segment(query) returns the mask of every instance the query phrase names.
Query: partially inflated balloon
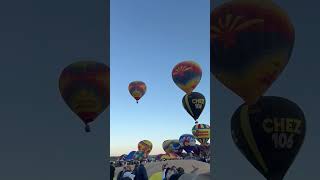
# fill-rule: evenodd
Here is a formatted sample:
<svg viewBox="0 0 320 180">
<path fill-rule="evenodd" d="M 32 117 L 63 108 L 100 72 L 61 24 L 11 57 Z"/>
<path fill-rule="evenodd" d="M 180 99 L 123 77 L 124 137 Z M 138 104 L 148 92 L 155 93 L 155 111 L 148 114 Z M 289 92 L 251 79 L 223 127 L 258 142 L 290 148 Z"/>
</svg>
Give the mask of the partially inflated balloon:
<svg viewBox="0 0 320 180">
<path fill-rule="evenodd" d="M 137 103 L 138 103 L 138 102 L 145 93 L 146 91 L 146 84 L 144 82 L 140 81 L 134 81 L 130 83 L 128 89 L 132 97 L 134 97 Z"/>
<path fill-rule="evenodd" d="M 199 156 L 201 151 L 200 146 L 201 145 L 196 144 L 193 150 L 193 153 L 198 156 Z"/>
<path fill-rule="evenodd" d="M 134 155 L 134 158 L 132 159 L 140 161 L 141 160 L 145 159 L 146 155 L 145 156 L 145 152 L 141 151 L 136 151 Z"/>
<path fill-rule="evenodd" d="M 211 53 L 211 71 L 219 81 L 238 95 L 247 103 L 254 104 L 260 96 L 264 94 L 285 68 L 290 58 L 294 43 L 295 35 L 294 28 L 285 12 L 271 1 L 238 1 L 234 0 L 226 3 L 214 9 L 211 15 L 210 51 Z"/>
<path fill-rule="evenodd" d="M 197 139 L 199 143 L 203 145 L 208 143 L 208 141 L 210 138 L 210 126 L 205 124 L 196 124 L 192 129 L 192 133 L 196 139 Z"/>
<path fill-rule="evenodd" d="M 171 140 L 165 140 L 162 144 L 163 149 L 166 153 L 171 152 L 170 145 L 171 144 Z"/>
<path fill-rule="evenodd" d="M 196 144 L 196 140 L 194 136 L 190 134 L 184 134 L 180 136 L 179 140 L 180 144 L 184 150 L 188 153 L 191 153 Z"/>
<path fill-rule="evenodd" d="M 140 141 L 138 144 L 138 150 L 141 151 L 145 152 L 145 155 L 148 155 L 151 151 L 153 146 L 151 142 L 148 140 L 142 140 L 144 141 Z"/>
<path fill-rule="evenodd" d="M 161 160 L 161 157 L 165 154 L 159 154 L 156 156 L 156 160 Z"/>
<path fill-rule="evenodd" d="M 128 154 L 125 159 L 127 161 L 133 160 L 134 158 L 134 154 L 135 156 L 136 151 L 132 151 L 129 153 Z"/>
<path fill-rule="evenodd" d="M 71 64 L 64 69 L 61 74 L 59 80 L 59 89 L 62 96 L 64 100 L 73 112 L 77 114 L 86 125 L 86 132 L 90 131 L 88 123 L 94 121 L 97 116 L 104 111 L 109 104 L 109 91 L 110 72 L 108 66 L 102 63 L 91 61 L 80 61 L 75 63 Z"/>
<path fill-rule="evenodd" d="M 175 66 L 172 71 L 172 76 L 173 80 L 178 87 L 188 94 L 192 92 L 200 82 L 202 76 L 202 72 L 201 68 L 196 62 L 192 61 L 183 61 Z"/>
<path fill-rule="evenodd" d="M 165 140 L 162 145 L 163 149 L 166 153 L 173 153 L 180 154 L 182 151 L 181 144 L 180 146 L 179 140 Z"/>
<path fill-rule="evenodd" d="M 304 140 L 306 129 L 306 124 L 303 111 L 294 103 L 286 99 L 279 97 L 272 97 L 261 97 L 255 105 L 249 106 L 244 104 L 239 107 L 233 115 L 231 123 L 232 137 L 235 143 L 242 153 L 252 164 L 258 170 L 269 180 L 282 180 L 291 164 L 292 164 L 302 145 Z"/>
<path fill-rule="evenodd" d="M 170 160 L 175 160 L 179 158 L 180 157 L 176 154 L 171 152 L 172 153 L 167 153 L 167 154 L 170 158 Z"/>
<path fill-rule="evenodd" d="M 193 93 L 187 94 L 183 97 L 182 102 L 183 106 L 188 113 L 193 117 L 197 124 L 197 120 L 201 114 L 205 106 L 206 101 L 204 96 L 200 93 L 196 92 L 191 92 Z"/>
</svg>

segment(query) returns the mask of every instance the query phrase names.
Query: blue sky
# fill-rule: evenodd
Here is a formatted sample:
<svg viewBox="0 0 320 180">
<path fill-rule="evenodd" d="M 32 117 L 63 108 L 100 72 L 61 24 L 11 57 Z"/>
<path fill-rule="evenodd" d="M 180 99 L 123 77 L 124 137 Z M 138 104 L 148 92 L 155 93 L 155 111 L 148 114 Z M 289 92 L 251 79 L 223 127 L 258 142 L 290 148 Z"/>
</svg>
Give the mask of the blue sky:
<svg viewBox="0 0 320 180">
<path fill-rule="evenodd" d="M 162 153 L 162 142 L 167 139 L 178 139 L 183 133 L 191 133 L 191 129 L 194 124 L 192 117 L 184 110 L 181 101 L 185 93 L 175 85 L 171 77 L 172 68 L 178 63 L 185 60 L 193 60 L 199 63 L 203 71 L 202 79 L 195 91 L 202 93 L 207 99 L 206 107 L 200 117 L 198 122 L 210 124 L 210 70 L 209 65 L 210 61 L 209 42 L 209 14 L 210 10 L 209 1 L 181 1 L 163 0 L 159 1 L 151 0 L 113 0 L 111 3 L 111 43 L 110 58 L 111 72 L 110 139 L 110 155 L 120 155 L 128 152 L 132 150 L 137 150 L 137 145 L 140 140 L 147 139 L 151 141 L 154 147 L 151 154 L 155 154 Z M 135 80 L 140 80 L 145 82 L 148 90 L 137 105 L 135 101 L 130 95 L 128 91 L 128 84 Z"/>
</svg>

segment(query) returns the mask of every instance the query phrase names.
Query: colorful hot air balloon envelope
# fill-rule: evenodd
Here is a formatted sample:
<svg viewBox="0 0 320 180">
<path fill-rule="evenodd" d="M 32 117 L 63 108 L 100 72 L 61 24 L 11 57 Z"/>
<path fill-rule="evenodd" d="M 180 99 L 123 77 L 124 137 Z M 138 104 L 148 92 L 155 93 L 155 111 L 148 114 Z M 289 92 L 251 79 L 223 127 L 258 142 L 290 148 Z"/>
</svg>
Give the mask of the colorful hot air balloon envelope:
<svg viewBox="0 0 320 180">
<path fill-rule="evenodd" d="M 173 80 L 178 87 L 188 94 L 192 92 L 196 87 L 199 83 L 201 79 L 202 75 L 202 71 L 200 65 L 193 61 L 184 61 L 182 62 L 181 62 L 174 67 L 172 71 L 172 76 Z"/>
<path fill-rule="evenodd" d="M 147 88 L 145 83 L 141 81 L 134 81 L 130 83 L 128 89 L 131 95 L 136 101 L 138 104 L 138 102 L 146 92 L 146 90 Z"/>
<path fill-rule="evenodd" d="M 140 141 L 138 144 L 138 150 L 141 151 L 145 152 L 145 155 L 148 155 L 151 151 L 153 146 L 151 142 L 148 140 L 142 140 L 144 141 Z"/>
<path fill-rule="evenodd" d="M 134 155 L 134 158 L 132 159 L 140 161 L 141 160 L 145 159 L 146 155 L 145 157 L 145 152 L 141 151 L 136 151 Z"/>
<path fill-rule="evenodd" d="M 197 120 L 201 114 L 205 106 L 206 102 L 205 98 L 201 93 L 195 92 L 191 92 L 193 93 L 187 94 L 183 97 L 182 102 L 184 108 L 194 119 L 196 124 L 197 122 L 198 124 Z"/>
<path fill-rule="evenodd" d="M 156 156 L 156 160 L 161 160 L 161 157 L 165 154 L 159 154 Z"/>
<path fill-rule="evenodd" d="M 197 139 L 199 143 L 203 145 L 208 144 L 208 140 L 210 139 L 210 126 L 205 124 L 197 124 L 195 125 L 194 125 L 192 129 L 192 133 L 196 139 Z"/>
<path fill-rule="evenodd" d="M 127 161 L 133 160 L 134 158 L 134 154 L 135 156 L 136 151 L 132 151 L 129 153 L 128 154 L 125 159 Z"/>
<path fill-rule="evenodd" d="M 167 154 L 163 154 L 160 158 L 160 159 L 165 160 L 170 160 L 172 158 Z"/>
<path fill-rule="evenodd" d="M 172 153 L 166 153 L 166 154 L 170 159 L 171 160 L 175 160 L 179 158 L 180 157 L 176 154 L 171 152 Z"/>
<path fill-rule="evenodd" d="M 170 146 L 171 144 L 171 140 L 165 140 L 162 144 L 163 149 L 166 153 L 171 152 Z"/>
<path fill-rule="evenodd" d="M 191 153 L 196 143 L 196 140 L 194 136 L 190 134 L 184 134 L 180 136 L 179 140 L 180 144 L 184 150 L 188 153 Z"/>
<path fill-rule="evenodd" d="M 91 131 L 88 124 L 96 119 L 97 116 L 104 111 L 109 104 L 110 96 L 109 98 L 110 87 L 109 89 L 110 76 L 110 72 L 109 68 L 105 64 L 93 61 L 80 61 L 71 64 L 64 69 L 61 74 L 59 80 L 59 88 L 61 95 L 66 103 L 73 112 L 79 116 L 86 126 L 86 132 Z"/>
<path fill-rule="evenodd" d="M 256 2 L 252 1 L 234 1 L 225 3 L 215 9 L 211 14 L 210 51 L 211 55 L 211 71 L 218 80 L 249 104 L 253 104 L 257 101 L 259 97 L 263 95 L 282 72 L 289 61 L 294 44 L 295 36 L 294 28 L 289 18 L 285 12 L 271 1 Z"/>
<path fill-rule="evenodd" d="M 163 149 L 166 153 L 172 153 L 179 154 L 181 153 L 183 149 L 181 147 L 179 140 L 165 140 L 162 145 Z"/>
<path fill-rule="evenodd" d="M 255 105 L 249 106 L 244 104 L 239 107 L 233 115 L 231 122 L 231 127 L 232 137 L 235 143 L 242 153 L 255 168 L 269 180 L 282 180 L 290 166 L 291 166 L 303 143 L 306 130 L 306 124 L 303 111 L 293 102 L 285 98 L 268 96 L 263 96 Z"/>
</svg>

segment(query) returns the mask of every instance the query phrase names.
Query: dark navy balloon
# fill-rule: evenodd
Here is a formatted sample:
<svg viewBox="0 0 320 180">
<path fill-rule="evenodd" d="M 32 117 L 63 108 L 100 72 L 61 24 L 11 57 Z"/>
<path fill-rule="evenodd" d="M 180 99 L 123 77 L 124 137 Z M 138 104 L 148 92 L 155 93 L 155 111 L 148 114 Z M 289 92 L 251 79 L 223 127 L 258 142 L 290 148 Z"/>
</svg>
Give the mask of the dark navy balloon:
<svg viewBox="0 0 320 180">
<path fill-rule="evenodd" d="M 200 93 L 196 92 L 191 92 L 193 93 L 187 94 L 183 97 L 182 102 L 183 106 L 188 113 L 193 117 L 197 124 L 197 120 L 201 114 L 205 106 L 206 101 L 204 96 Z"/>
<path fill-rule="evenodd" d="M 306 130 L 306 124 L 303 111 L 298 106 L 298 105 L 284 98 L 278 97 L 265 96 L 259 99 L 256 104 L 249 106 L 245 104 L 241 105 L 236 111 L 233 116 L 231 122 L 232 137 L 234 142 L 242 153 L 255 168 L 269 180 L 282 180 L 290 166 L 291 166 L 303 143 Z"/>
</svg>

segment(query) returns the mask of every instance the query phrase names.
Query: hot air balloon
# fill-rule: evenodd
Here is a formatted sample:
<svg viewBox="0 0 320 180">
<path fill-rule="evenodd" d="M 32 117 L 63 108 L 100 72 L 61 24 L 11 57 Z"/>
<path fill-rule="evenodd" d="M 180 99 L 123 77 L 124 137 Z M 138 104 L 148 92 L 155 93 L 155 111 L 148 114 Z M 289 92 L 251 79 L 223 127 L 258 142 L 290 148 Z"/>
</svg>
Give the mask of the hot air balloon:
<svg viewBox="0 0 320 180">
<path fill-rule="evenodd" d="M 190 134 L 184 134 L 180 136 L 179 140 L 180 144 L 182 147 L 188 154 L 191 153 L 196 143 L 196 140 L 194 136 Z"/>
<path fill-rule="evenodd" d="M 196 87 L 199 83 L 201 79 L 202 75 L 202 71 L 200 65 L 193 61 L 184 61 L 182 62 L 181 62 L 174 67 L 172 71 L 172 76 L 173 80 L 178 87 L 188 94 L 192 92 Z"/>
<path fill-rule="evenodd" d="M 211 60 L 211 71 L 217 79 L 239 96 L 249 104 L 253 104 L 264 94 L 285 68 L 289 61 L 293 49 L 295 37 L 294 27 L 286 13 L 278 6 L 271 1 L 238 1 L 234 0 L 215 8 L 211 14 L 210 46 Z"/>
<path fill-rule="evenodd" d="M 148 156 L 151 151 L 153 146 L 151 142 L 148 140 L 142 140 L 144 141 L 140 141 L 138 144 L 138 150 L 141 151 L 145 152 L 145 156 Z"/>
<path fill-rule="evenodd" d="M 270 96 L 263 96 L 253 105 L 248 105 L 244 104 L 240 106 L 232 116 L 231 125 L 231 129 L 233 141 L 243 154 L 259 172 L 269 180 L 282 180 L 290 166 L 291 166 L 303 143 L 306 130 L 306 124 L 303 111 L 293 102 L 285 98 Z"/>
<path fill-rule="evenodd" d="M 97 116 L 104 111 L 109 104 L 109 94 L 110 90 L 109 86 L 110 78 L 110 73 L 109 68 L 105 64 L 93 61 L 80 61 L 71 64 L 64 69 L 61 74 L 59 80 L 59 89 L 62 97 L 66 103 L 73 112 L 79 116 L 86 126 L 85 130 L 87 132 L 91 131 L 88 124 L 96 119 Z"/>
<path fill-rule="evenodd" d="M 140 81 L 134 81 L 130 83 L 128 89 L 133 98 L 135 98 L 136 102 L 138 103 L 138 102 L 141 98 L 146 92 L 146 84 L 144 82 Z"/>
<path fill-rule="evenodd" d="M 144 159 L 145 159 L 146 155 L 145 157 L 145 152 L 141 151 L 136 151 L 134 155 L 134 158 L 132 159 L 140 161 Z"/>
<path fill-rule="evenodd" d="M 201 145 L 205 145 L 208 144 L 208 140 L 210 139 L 210 126 L 205 124 L 197 124 L 195 125 L 194 125 L 192 129 L 192 133 L 194 136 L 198 141 Z"/>
<path fill-rule="evenodd" d="M 132 151 L 129 153 L 128 154 L 125 159 L 125 161 L 129 161 L 134 159 L 134 154 L 135 156 L 136 151 Z"/>
<path fill-rule="evenodd" d="M 196 144 L 192 151 L 195 155 L 199 156 L 201 151 L 200 149 L 200 145 Z"/>
<path fill-rule="evenodd" d="M 179 140 L 165 140 L 162 145 L 163 149 L 166 153 L 172 153 L 179 154 L 181 153 L 183 149 L 181 147 Z"/>
<path fill-rule="evenodd" d="M 206 101 L 204 96 L 200 93 L 196 92 L 191 92 L 193 93 L 187 94 L 183 97 L 182 102 L 184 108 L 194 119 L 196 124 L 198 123 L 197 119 L 198 119 L 202 112 L 205 106 Z"/>
</svg>

